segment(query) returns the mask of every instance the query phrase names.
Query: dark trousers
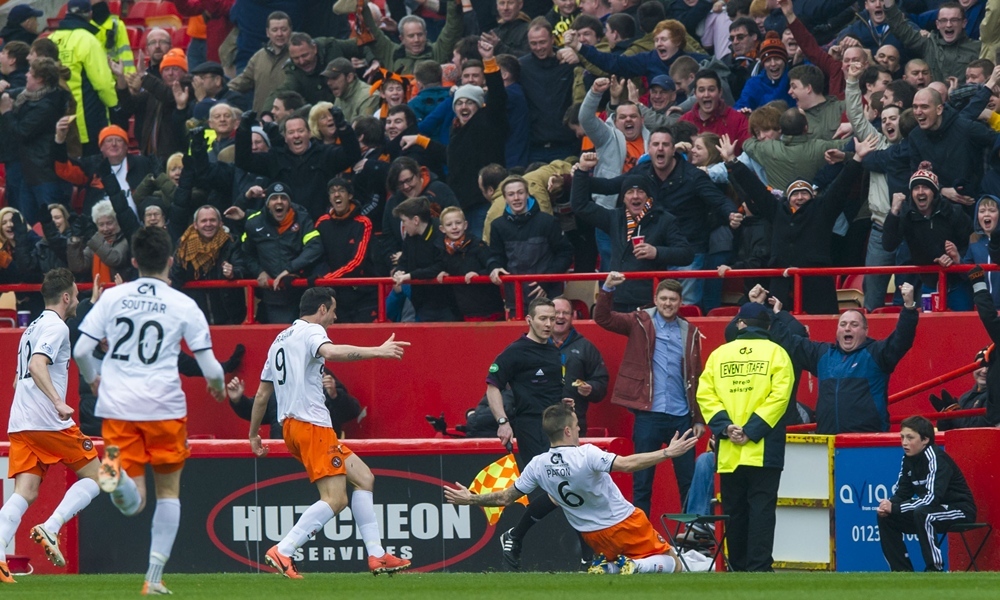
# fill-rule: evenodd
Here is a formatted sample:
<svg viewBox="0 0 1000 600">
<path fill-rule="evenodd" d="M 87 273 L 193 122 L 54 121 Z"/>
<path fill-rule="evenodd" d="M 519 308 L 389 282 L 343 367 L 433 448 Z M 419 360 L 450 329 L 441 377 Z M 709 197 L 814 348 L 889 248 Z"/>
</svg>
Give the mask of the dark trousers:
<svg viewBox="0 0 1000 600">
<path fill-rule="evenodd" d="M 729 551 L 729 561 L 734 571 L 771 571 L 778 490 L 782 469 L 766 467 L 738 466 L 734 472 L 720 474 L 720 487 L 723 511 L 730 516 L 727 535 L 727 543 Z"/>
<path fill-rule="evenodd" d="M 883 553 L 892 571 L 914 571 L 903 540 L 903 534 L 915 534 L 919 541 L 927 571 L 941 571 L 943 567 L 943 556 L 935 541 L 935 533 L 947 531 L 950 525 L 974 522 L 976 514 L 975 507 L 959 506 L 946 507 L 937 504 L 928 506 L 921 506 L 912 511 L 904 512 L 895 512 L 885 517 L 878 517 L 879 534 Z"/>
<path fill-rule="evenodd" d="M 542 429 L 542 420 L 541 415 L 521 415 L 511 419 L 511 425 L 518 444 L 518 458 L 519 468 L 522 472 L 532 458 L 547 451 L 550 446 L 548 438 Z"/>
<path fill-rule="evenodd" d="M 639 453 L 656 451 L 670 442 L 674 434 L 678 432 L 682 434 L 692 427 L 692 415 L 677 416 L 649 411 L 635 411 L 635 420 L 633 430 L 634 452 Z M 655 471 L 654 467 L 635 472 L 633 476 L 633 504 L 644 511 L 650 519 L 650 509 Z M 693 477 L 695 461 L 695 453 L 693 449 L 685 454 L 672 460 L 680 498 L 680 505 L 683 505 Z"/>
</svg>

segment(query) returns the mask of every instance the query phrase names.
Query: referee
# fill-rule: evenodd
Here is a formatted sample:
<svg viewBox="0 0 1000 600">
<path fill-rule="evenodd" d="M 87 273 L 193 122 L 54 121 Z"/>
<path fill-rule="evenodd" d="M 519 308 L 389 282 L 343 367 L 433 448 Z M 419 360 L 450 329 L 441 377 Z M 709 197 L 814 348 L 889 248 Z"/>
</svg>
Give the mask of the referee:
<svg viewBox="0 0 1000 600">
<path fill-rule="evenodd" d="M 528 332 L 516 340 L 500 353 L 490 367 L 487 377 L 487 398 L 491 412 L 499 425 L 497 435 L 504 445 L 509 444 L 516 431 L 520 465 L 522 469 L 536 456 L 549 450 L 549 441 L 542 428 L 542 413 L 548 407 L 562 401 L 572 406 L 572 399 L 563 399 L 563 369 L 561 353 L 549 340 L 555 324 L 555 305 L 549 298 L 537 298 L 530 303 L 526 319 Z M 530 527 L 557 507 L 544 493 L 533 499 L 517 525 L 502 534 L 500 538 L 505 562 L 513 569 L 520 569 L 521 541 Z M 514 415 L 506 415 L 501 393 L 509 385 L 514 397 Z"/>
</svg>

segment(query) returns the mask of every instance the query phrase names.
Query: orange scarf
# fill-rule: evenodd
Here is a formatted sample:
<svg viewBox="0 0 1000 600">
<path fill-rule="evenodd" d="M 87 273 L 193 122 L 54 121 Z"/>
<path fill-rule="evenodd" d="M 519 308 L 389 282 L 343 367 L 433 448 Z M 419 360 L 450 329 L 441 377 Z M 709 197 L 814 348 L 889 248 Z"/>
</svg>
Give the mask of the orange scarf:
<svg viewBox="0 0 1000 600">
<path fill-rule="evenodd" d="M 196 280 L 205 277 L 216 264 L 220 250 L 229 240 L 229 234 L 220 227 L 213 238 L 204 242 L 192 224 L 184 233 L 178 242 L 176 255 L 180 265 L 184 268 L 191 266 Z"/>
<path fill-rule="evenodd" d="M 12 250 L 6 242 L 0 248 L 0 268 L 6 269 L 11 263 L 13 259 L 13 255 Z"/>
<path fill-rule="evenodd" d="M 332 220 L 347 220 L 351 218 L 354 212 L 355 204 L 352 202 L 348 211 L 342 216 L 338 216 L 332 208 L 329 212 L 329 215 Z"/>
<path fill-rule="evenodd" d="M 284 234 L 294 223 L 296 214 L 294 209 L 290 208 L 286 216 L 278 226 L 278 230 L 279 234 Z"/>
<path fill-rule="evenodd" d="M 113 280 L 110 267 L 103 262 L 95 252 L 92 261 L 92 268 L 91 279 L 99 275 L 101 282 L 112 282 Z"/>
<path fill-rule="evenodd" d="M 453 255 L 471 242 L 471 240 L 467 239 L 463 233 L 463 236 L 457 240 L 452 240 L 446 237 L 444 241 L 446 250 L 449 255 Z"/>
</svg>

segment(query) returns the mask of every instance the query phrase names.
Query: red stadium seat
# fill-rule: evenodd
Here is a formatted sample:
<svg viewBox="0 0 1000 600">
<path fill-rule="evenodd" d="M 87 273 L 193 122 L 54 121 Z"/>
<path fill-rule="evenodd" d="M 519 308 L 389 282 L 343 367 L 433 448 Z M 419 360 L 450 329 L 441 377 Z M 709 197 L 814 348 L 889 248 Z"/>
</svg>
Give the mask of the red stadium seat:
<svg viewBox="0 0 1000 600">
<path fill-rule="evenodd" d="M 707 316 L 712 317 L 731 317 L 737 315 L 740 307 L 736 306 L 722 306 L 715 308 L 711 309 L 707 314 Z"/>
<path fill-rule="evenodd" d="M 864 275 L 858 274 L 846 275 L 837 289 L 850 289 L 863 290 L 863 283 Z"/>
<path fill-rule="evenodd" d="M 681 305 L 678 312 L 679 315 L 686 318 L 693 317 L 699 317 L 703 316 L 701 309 L 696 305 Z"/>
<path fill-rule="evenodd" d="M 872 311 L 872 314 L 896 314 L 901 313 L 903 307 L 899 305 L 891 305 L 889 306 L 884 306 L 876 308 Z"/>
<path fill-rule="evenodd" d="M 140 24 L 145 24 L 145 20 L 149 17 L 154 17 L 158 14 L 160 2 L 159 0 L 141 0 L 132 6 L 128 13 L 127 19 L 131 22 L 136 22 Z"/>
<path fill-rule="evenodd" d="M 173 31 L 172 38 L 172 47 L 184 49 L 186 51 L 190 38 L 187 33 L 186 26 Z"/>
<path fill-rule="evenodd" d="M 16 316 L 17 318 L 16 310 L 12 309 L 0 309 L 0 328 L 15 328 L 17 325 Z"/>
<path fill-rule="evenodd" d="M 135 25 L 126 25 L 126 30 L 129 40 L 129 44 L 134 53 L 139 49 L 144 47 L 144 43 L 145 31 L 144 27 Z"/>
<path fill-rule="evenodd" d="M 584 301 L 577 299 L 572 299 L 570 300 L 575 319 L 591 319 L 590 311 L 587 305 Z"/>
<path fill-rule="evenodd" d="M 121 0 L 108 0 L 107 4 L 111 13 L 115 15 L 121 15 Z"/>
</svg>

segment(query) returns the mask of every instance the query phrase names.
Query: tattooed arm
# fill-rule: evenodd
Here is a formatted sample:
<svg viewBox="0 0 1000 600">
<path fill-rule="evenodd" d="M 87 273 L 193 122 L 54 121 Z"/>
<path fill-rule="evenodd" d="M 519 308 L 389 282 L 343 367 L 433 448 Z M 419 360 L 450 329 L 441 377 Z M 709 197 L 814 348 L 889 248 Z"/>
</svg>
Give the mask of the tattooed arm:
<svg viewBox="0 0 1000 600">
<path fill-rule="evenodd" d="M 443 487 L 445 497 L 448 502 L 454 504 L 458 504 L 482 506 L 507 506 L 512 504 L 524 495 L 513 485 L 502 491 L 485 494 L 474 494 L 467 488 L 460 483 L 456 482 L 457 489 L 446 486 Z"/>
<path fill-rule="evenodd" d="M 375 358 L 390 358 L 401 359 L 404 353 L 405 347 L 410 346 L 408 342 L 394 340 L 395 334 L 392 334 L 388 340 L 378 347 L 367 347 L 326 343 L 320 346 L 319 351 L 320 356 L 329 361 L 344 362 L 356 361 Z"/>
</svg>

